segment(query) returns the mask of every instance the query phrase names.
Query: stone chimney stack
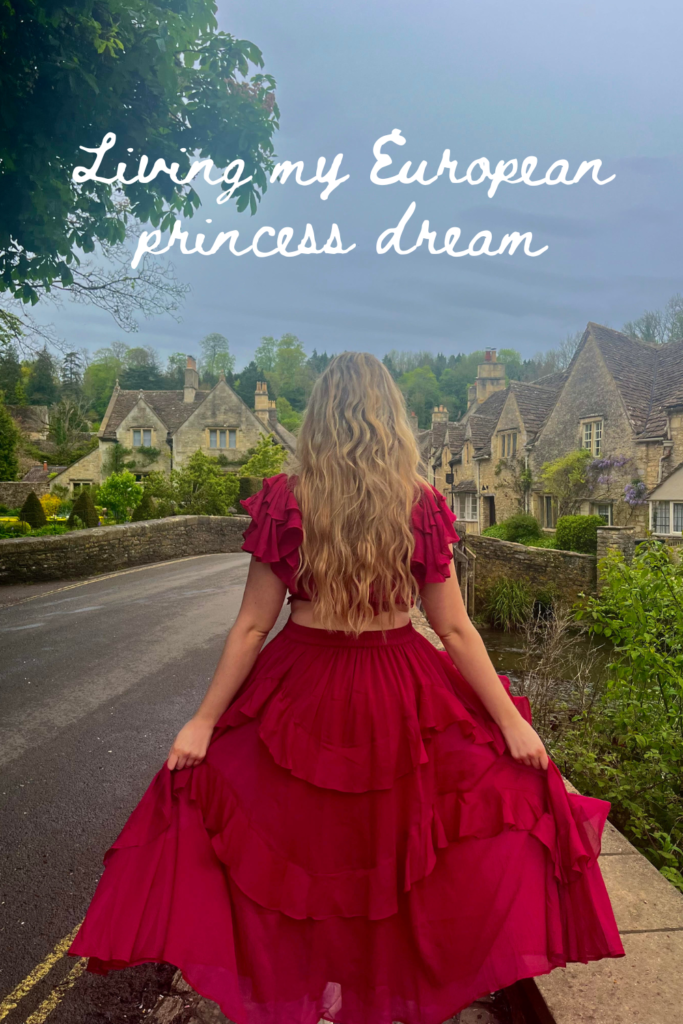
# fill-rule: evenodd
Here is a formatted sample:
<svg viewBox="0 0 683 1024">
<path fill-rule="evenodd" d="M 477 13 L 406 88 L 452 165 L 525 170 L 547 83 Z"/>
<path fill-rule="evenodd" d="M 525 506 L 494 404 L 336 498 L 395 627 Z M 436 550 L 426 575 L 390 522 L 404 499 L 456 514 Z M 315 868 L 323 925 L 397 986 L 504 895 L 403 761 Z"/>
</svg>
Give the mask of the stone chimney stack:
<svg viewBox="0 0 683 1024">
<path fill-rule="evenodd" d="M 486 401 L 494 392 L 505 389 L 505 364 L 497 362 L 496 348 L 487 348 L 485 352 L 485 362 L 479 365 L 475 383 L 476 389 L 476 401 L 480 404 Z M 470 404 L 468 392 L 468 409 Z"/>
<path fill-rule="evenodd" d="M 185 373 L 183 400 L 187 403 L 193 403 L 194 401 L 196 392 L 199 386 L 199 376 L 197 371 L 195 358 L 191 356 L 187 356 L 187 363 Z"/>
<path fill-rule="evenodd" d="M 278 422 L 276 402 L 273 400 L 269 400 L 268 407 L 268 420 L 270 429 L 274 431 L 276 426 Z"/>
<path fill-rule="evenodd" d="M 432 419 L 431 424 L 433 429 L 436 423 L 448 423 L 448 410 L 445 405 L 435 406 L 432 413 Z"/>
<path fill-rule="evenodd" d="M 267 382 L 259 380 L 256 384 L 255 401 L 254 408 L 255 414 L 265 427 L 270 428 L 270 420 L 269 411 L 270 405 L 268 397 L 268 391 Z"/>
</svg>

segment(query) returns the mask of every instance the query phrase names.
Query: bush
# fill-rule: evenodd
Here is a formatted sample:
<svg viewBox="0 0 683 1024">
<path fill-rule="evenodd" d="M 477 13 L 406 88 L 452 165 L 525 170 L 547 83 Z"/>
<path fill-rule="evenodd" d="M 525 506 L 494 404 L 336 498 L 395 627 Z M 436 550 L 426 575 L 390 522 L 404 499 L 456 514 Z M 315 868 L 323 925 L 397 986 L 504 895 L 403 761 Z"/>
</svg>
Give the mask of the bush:
<svg viewBox="0 0 683 1024">
<path fill-rule="evenodd" d="M 171 473 L 169 502 L 175 514 L 226 516 L 230 514 L 230 508 L 235 505 L 239 488 L 238 477 L 233 473 L 224 473 L 213 458 L 198 450 L 192 456 L 181 470 L 175 470 Z"/>
<path fill-rule="evenodd" d="M 486 619 L 493 627 L 509 631 L 522 627 L 530 617 L 533 608 L 534 600 L 527 586 L 522 582 L 506 578 L 499 578 L 489 588 L 486 593 L 484 603 L 484 615 Z"/>
<path fill-rule="evenodd" d="M 527 543 L 528 538 L 536 538 L 542 536 L 539 523 L 533 516 L 525 513 L 518 513 L 483 531 L 484 535 L 512 542 Z"/>
<path fill-rule="evenodd" d="M 151 520 L 157 518 L 155 504 L 149 489 L 145 488 L 144 492 L 140 501 L 133 511 L 131 521 L 135 522 Z"/>
<path fill-rule="evenodd" d="M 20 511 L 19 516 L 20 520 L 29 524 L 33 530 L 46 525 L 47 521 L 43 508 L 35 492 L 31 491 L 28 495 Z"/>
<path fill-rule="evenodd" d="M 286 456 L 286 450 L 276 442 L 273 433 L 261 437 L 254 448 L 250 449 L 247 453 L 250 457 L 240 470 L 240 476 L 254 476 L 267 477 L 281 472 Z"/>
<path fill-rule="evenodd" d="M 552 753 L 559 766 L 583 793 L 611 801 L 610 819 L 669 880 L 683 890 L 683 792 L 681 788 L 683 760 L 683 564 L 673 562 L 670 551 L 659 542 L 643 542 L 629 565 L 618 552 L 611 552 L 599 565 L 603 586 L 599 597 L 589 598 L 577 614 L 595 637 L 605 637 L 613 646 L 605 693 L 590 714 L 579 715 L 572 729 Z"/>
<path fill-rule="evenodd" d="M 31 531 L 31 536 L 46 536 L 63 534 L 69 532 L 69 528 L 65 525 L 60 523 L 53 523 L 48 524 L 45 526 L 36 530 Z"/>
<path fill-rule="evenodd" d="M 98 493 L 98 502 L 110 512 L 117 522 L 125 522 L 129 517 L 131 512 L 141 500 L 143 493 L 143 487 L 135 481 L 133 474 L 127 471 L 111 473 L 100 487 Z"/>
<path fill-rule="evenodd" d="M 73 506 L 67 521 L 67 525 L 69 529 L 73 529 L 77 527 L 78 523 L 87 528 L 92 528 L 100 525 L 99 518 L 90 494 L 88 490 L 82 490 L 75 499 Z"/>
<path fill-rule="evenodd" d="M 260 491 L 263 485 L 263 477 L 253 476 L 243 476 L 239 478 L 239 501 L 244 500 Z"/>
<path fill-rule="evenodd" d="M 40 501 L 44 511 L 47 517 L 56 516 L 60 509 L 62 502 L 60 496 L 49 493 L 41 496 Z"/>
<path fill-rule="evenodd" d="M 557 522 L 555 538 L 555 547 L 561 550 L 590 554 L 595 554 L 597 550 L 597 531 L 599 527 L 604 526 L 604 521 L 600 516 L 594 515 L 587 516 L 581 515 L 561 516 Z"/>
</svg>

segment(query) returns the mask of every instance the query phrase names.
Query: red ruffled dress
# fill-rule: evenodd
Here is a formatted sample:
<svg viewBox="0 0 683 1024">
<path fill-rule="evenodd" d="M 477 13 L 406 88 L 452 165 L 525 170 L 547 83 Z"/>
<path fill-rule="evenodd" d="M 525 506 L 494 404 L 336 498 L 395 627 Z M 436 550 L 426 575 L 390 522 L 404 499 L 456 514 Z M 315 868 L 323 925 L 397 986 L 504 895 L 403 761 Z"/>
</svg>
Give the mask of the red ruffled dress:
<svg viewBox="0 0 683 1024">
<path fill-rule="evenodd" d="M 315 1024 L 321 1017 L 342 1024 L 439 1024 L 480 996 L 570 962 L 622 956 L 623 950 L 597 860 L 608 803 L 568 793 L 554 764 L 545 772 L 513 762 L 500 731 L 459 671 L 410 625 L 353 636 L 289 623 L 262 651 L 243 686 L 217 724 L 205 761 L 194 769 L 159 771 L 105 859 L 106 869 L 70 953 L 90 957 L 89 970 L 98 972 L 156 960 L 178 966 L 191 987 L 217 1003 L 236 1024 Z M 302 517 L 284 473 L 265 481 L 262 491 L 244 503 L 252 517 L 243 546 L 291 587 L 302 536 Z M 430 489 L 414 508 L 415 557 L 411 568 L 420 586 L 447 577 L 455 520 L 442 495 Z M 525 699 L 513 699 L 528 718 Z"/>
</svg>

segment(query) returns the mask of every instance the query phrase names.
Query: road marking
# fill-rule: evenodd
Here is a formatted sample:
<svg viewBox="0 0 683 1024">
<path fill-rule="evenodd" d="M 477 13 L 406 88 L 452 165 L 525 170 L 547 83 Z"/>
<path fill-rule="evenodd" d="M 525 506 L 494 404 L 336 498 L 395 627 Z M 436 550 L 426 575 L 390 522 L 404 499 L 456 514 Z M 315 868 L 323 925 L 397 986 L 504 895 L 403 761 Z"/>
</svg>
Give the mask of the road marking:
<svg viewBox="0 0 683 1024">
<path fill-rule="evenodd" d="M 36 966 L 18 986 L 0 1002 L 0 1022 L 18 1005 L 21 999 L 39 982 L 45 977 L 56 963 L 63 957 L 73 941 L 82 923 L 81 921 L 69 935 L 59 941 L 52 951 L 40 964 Z"/>
<path fill-rule="evenodd" d="M 5 608 L 15 607 L 26 603 L 93 583 L 101 582 L 119 576 L 187 561 L 205 557 L 207 555 L 198 555 L 196 556 L 188 556 L 163 562 L 149 564 L 126 570 L 122 570 L 108 574 L 94 577 L 90 579 L 31 596 L 0 607 L 0 612 Z M 216 552 L 216 554 L 223 554 L 226 552 Z M 239 554 L 244 552 L 234 552 Z"/>
<path fill-rule="evenodd" d="M 2 630 L 2 632 L 18 631 L 22 630 L 38 628 L 45 624 L 42 622 L 37 623 L 28 624 L 16 627 L 7 627 Z"/>
<path fill-rule="evenodd" d="M 51 1013 L 59 1004 L 67 993 L 87 968 L 87 958 L 80 959 L 66 977 L 54 988 L 50 994 L 40 1005 L 37 1010 L 26 1019 L 25 1024 L 42 1024 Z"/>
</svg>

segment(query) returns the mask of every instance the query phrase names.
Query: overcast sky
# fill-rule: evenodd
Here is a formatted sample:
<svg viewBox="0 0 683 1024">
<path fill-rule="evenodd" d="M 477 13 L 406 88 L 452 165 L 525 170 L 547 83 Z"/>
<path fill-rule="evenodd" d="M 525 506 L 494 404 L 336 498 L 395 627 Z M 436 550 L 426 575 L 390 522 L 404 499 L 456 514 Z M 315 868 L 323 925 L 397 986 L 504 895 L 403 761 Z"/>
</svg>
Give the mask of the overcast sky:
<svg viewBox="0 0 683 1024">
<path fill-rule="evenodd" d="M 323 203 L 318 186 L 271 185 L 255 218 L 216 204 L 214 190 L 207 192 L 204 210 L 184 227 L 210 232 L 237 227 L 246 246 L 259 226 L 293 227 L 295 244 L 310 221 L 321 244 L 336 221 L 345 246 L 357 245 L 345 256 L 233 257 L 225 249 L 212 257 L 175 256 L 178 275 L 192 287 L 179 325 L 167 316 L 141 322 L 139 335 L 125 336 L 104 314 L 69 304 L 51 318 L 71 345 L 95 349 L 117 338 L 155 346 L 165 355 L 174 351 L 197 352 L 199 338 L 215 330 L 228 336 L 239 367 L 249 360 L 262 335 L 297 334 L 307 350 L 365 349 L 380 355 L 392 348 L 456 352 L 488 346 L 515 347 L 525 356 L 550 347 L 591 320 L 616 327 L 683 290 L 681 169 L 683 165 L 681 46 L 683 6 L 678 0 L 573 0 L 565 5 L 539 0 L 256 0 L 219 0 L 221 28 L 256 43 L 263 51 L 266 70 L 277 78 L 282 127 L 275 140 L 279 159 L 305 160 L 307 178 L 319 157 L 344 153 L 342 171 L 352 176 Z M 538 157 L 540 177 L 552 162 L 565 157 L 573 170 L 582 160 L 603 159 L 602 177 L 617 176 L 602 188 L 587 180 L 570 187 L 501 186 L 491 199 L 483 186 L 451 185 L 446 176 L 427 188 L 417 184 L 380 187 L 370 182 L 374 140 L 396 128 L 401 130 L 407 145 L 387 148 L 398 162 L 427 160 L 430 177 L 448 147 L 461 175 L 472 160 Z M 534 249 L 549 246 L 542 256 L 451 257 L 419 251 L 409 256 L 375 254 L 378 233 L 397 223 L 413 199 L 418 205 L 407 234 L 413 245 L 420 222 L 427 217 L 441 247 L 446 228 L 460 226 L 465 247 L 476 231 L 491 230 L 495 248 L 506 231 L 533 231 Z"/>
</svg>

